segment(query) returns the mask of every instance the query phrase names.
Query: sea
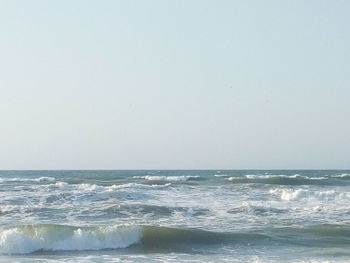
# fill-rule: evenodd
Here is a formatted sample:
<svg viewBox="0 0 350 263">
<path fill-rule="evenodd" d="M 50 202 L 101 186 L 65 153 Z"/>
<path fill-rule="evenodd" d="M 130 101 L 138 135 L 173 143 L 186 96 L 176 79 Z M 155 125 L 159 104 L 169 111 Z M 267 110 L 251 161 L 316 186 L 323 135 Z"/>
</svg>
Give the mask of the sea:
<svg viewBox="0 0 350 263">
<path fill-rule="evenodd" d="M 0 262 L 72 262 L 76 263 L 105 262 L 309 262 L 350 262 L 350 171 L 346 170 L 135 170 L 57 171 L 0 171 Z"/>
</svg>

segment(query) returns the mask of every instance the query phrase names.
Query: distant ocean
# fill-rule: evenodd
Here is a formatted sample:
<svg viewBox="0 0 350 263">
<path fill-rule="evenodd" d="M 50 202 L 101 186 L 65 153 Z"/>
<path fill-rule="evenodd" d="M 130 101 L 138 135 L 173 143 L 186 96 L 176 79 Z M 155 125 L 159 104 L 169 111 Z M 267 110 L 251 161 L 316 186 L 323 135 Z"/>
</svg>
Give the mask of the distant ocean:
<svg viewBox="0 0 350 263">
<path fill-rule="evenodd" d="M 330 170 L 269 170 L 261 171 L 253 170 L 157 171 L 140 170 L 136 171 L 0 171 L 0 262 L 156 262 L 346 262 L 350 262 L 350 171 Z"/>
</svg>

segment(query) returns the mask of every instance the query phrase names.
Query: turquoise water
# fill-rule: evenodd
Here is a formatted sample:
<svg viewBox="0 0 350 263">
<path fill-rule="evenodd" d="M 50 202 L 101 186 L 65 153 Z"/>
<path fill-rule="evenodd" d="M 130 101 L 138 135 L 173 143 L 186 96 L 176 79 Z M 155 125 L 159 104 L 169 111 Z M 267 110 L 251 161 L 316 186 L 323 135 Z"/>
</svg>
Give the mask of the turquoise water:
<svg viewBox="0 0 350 263">
<path fill-rule="evenodd" d="M 0 262 L 204 262 L 350 262 L 350 171 L 291 170 L 271 171 L 244 170 L 236 171 L 192 171 L 0 171 Z"/>
</svg>

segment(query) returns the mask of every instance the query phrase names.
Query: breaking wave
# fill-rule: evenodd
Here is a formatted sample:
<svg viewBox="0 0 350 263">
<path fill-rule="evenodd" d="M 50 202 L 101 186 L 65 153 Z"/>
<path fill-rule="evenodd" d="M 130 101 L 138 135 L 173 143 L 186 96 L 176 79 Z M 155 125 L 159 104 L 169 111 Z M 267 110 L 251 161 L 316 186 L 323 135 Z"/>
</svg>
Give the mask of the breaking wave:
<svg viewBox="0 0 350 263">
<path fill-rule="evenodd" d="M 71 184 L 64 182 L 56 182 L 56 183 L 49 186 L 53 187 L 57 187 L 63 190 L 73 190 L 84 191 L 105 192 L 111 192 L 116 190 L 131 189 L 137 190 L 158 189 L 163 189 L 169 186 L 171 184 L 170 183 L 162 185 L 149 185 L 133 183 L 130 183 L 118 185 L 102 186 L 94 184 Z"/>
<path fill-rule="evenodd" d="M 225 179 L 230 181 L 235 184 L 240 183 L 240 184 L 245 183 L 255 183 L 266 184 L 289 185 L 340 185 L 338 186 L 345 185 L 349 185 L 349 180 L 345 180 L 349 177 L 345 174 L 334 176 L 311 177 L 307 176 L 303 176 L 298 174 L 290 175 L 277 175 L 269 174 L 269 175 L 251 174 L 242 176 L 236 176 L 225 178 Z"/>
<path fill-rule="evenodd" d="M 91 228 L 85 227 L 76 227 L 60 225 L 29 225 L 23 226 L 4 228 L 0 229 L 0 254 L 25 254 L 37 251 L 82 250 L 92 250 L 109 249 L 124 248 L 140 241 L 141 235 L 141 229 L 138 227 L 114 226 L 98 227 Z"/>
<path fill-rule="evenodd" d="M 196 175 L 191 176 L 187 175 L 189 176 L 161 176 L 150 175 L 146 176 L 134 176 L 133 178 L 149 180 L 150 181 L 175 181 L 173 182 L 179 181 L 183 181 L 194 180 L 200 178 L 200 176 L 194 176 Z"/>
<path fill-rule="evenodd" d="M 0 254 L 25 254 L 43 251 L 75 251 L 116 249 L 125 248 L 132 246 L 143 250 L 156 251 L 172 251 L 180 249 L 184 251 L 192 248 L 197 245 L 219 245 L 231 243 L 251 246 L 261 244 L 265 245 L 269 242 L 288 243 L 301 244 L 311 242 L 315 244 L 350 244 L 348 238 L 350 231 L 348 227 L 341 225 L 319 225 L 304 227 L 288 227 L 260 230 L 253 232 L 215 232 L 198 229 L 186 229 L 155 226 L 140 226 L 126 225 L 122 226 L 118 225 L 91 227 L 79 227 L 63 225 L 23 225 L 25 226 L 4 227 L 0 229 Z"/>
<path fill-rule="evenodd" d="M 335 190 L 317 191 L 313 191 L 306 189 L 271 189 L 270 191 L 269 189 L 269 194 L 277 196 L 282 200 L 287 201 L 297 200 L 301 200 L 314 199 L 323 201 L 334 200 L 342 200 L 342 201 L 350 199 L 350 193 L 348 192 L 340 192 Z"/>
<path fill-rule="evenodd" d="M 30 178 L 19 178 L 13 177 L 15 178 L 0 178 L 0 183 L 11 182 L 52 182 L 56 180 L 54 177 L 48 177 Z"/>
<path fill-rule="evenodd" d="M 117 226 L 83 227 L 78 227 L 62 225 L 28 225 L 14 227 L 0 228 L 0 254 L 25 254 L 42 251 L 70 251 L 99 250 L 125 248 L 134 245 L 138 244 L 144 249 L 155 249 L 173 248 L 187 244 L 219 244 L 227 242 L 243 242 L 250 243 L 264 240 L 269 237 L 260 234 L 228 233 L 213 232 L 196 229 L 182 229 L 152 226 Z"/>
</svg>

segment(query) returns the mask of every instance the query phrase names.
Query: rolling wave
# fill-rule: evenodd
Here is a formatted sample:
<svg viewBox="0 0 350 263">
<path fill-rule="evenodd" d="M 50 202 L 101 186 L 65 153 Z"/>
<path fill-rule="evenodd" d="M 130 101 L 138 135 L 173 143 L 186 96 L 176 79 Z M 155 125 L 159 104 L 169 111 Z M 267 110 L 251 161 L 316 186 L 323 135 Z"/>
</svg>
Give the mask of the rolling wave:
<svg viewBox="0 0 350 263">
<path fill-rule="evenodd" d="M 108 226 L 104 227 L 78 227 L 59 225 L 27 225 L 25 226 L 20 226 L 4 228 L 0 229 L 0 254 L 25 254 L 37 251 L 47 251 L 74 250 L 93 250 L 108 249 L 125 248 L 140 241 L 142 233 L 139 227 Z"/>
<path fill-rule="evenodd" d="M 10 178 L 1 178 L 0 176 L 0 183 L 15 182 L 53 182 L 57 179 L 53 177 L 48 177 L 44 176 L 46 177 L 30 178 L 16 178 L 18 177 Z"/>
<path fill-rule="evenodd" d="M 189 175 L 185 176 L 186 175 L 178 176 L 164 176 L 152 175 L 149 175 L 145 176 L 135 176 L 132 178 L 141 179 L 152 181 L 164 181 L 177 182 L 193 180 L 200 178 L 200 176 L 193 175 Z"/>
<path fill-rule="evenodd" d="M 120 226 L 116 225 L 112 226 L 88 227 L 78 227 L 62 225 L 24 225 L 26 226 L 5 227 L 0 229 L 0 254 L 26 254 L 41 251 L 73 251 L 96 250 L 114 249 L 123 248 L 138 244 L 143 249 L 157 249 L 174 248 L 185 245 L 192 244 L 219 244 L 229 242 L 252 242 L 266 239 L 267 237 L 260 234 L 226 233 L 213 232 L 196 229 L 182 229 L 152 226 Z"/>
<path fill-rule="evenodd" d="M 268 229 L 252 232 L 215 232 L 198 229 L 186 229 L 155 226 L 119 225 L 91 227 L 79 227 L 64 225 L 42 225 L 29 225 L 0 228 L 0 254 L 25 254 L 43 251 L 75 251 L 116 249 L 125 248 L 132 246 L 139 249 L 151 251 L 190 249 L 198 245 L 221 245 L 231 243 L 251 246 L 252 245 L 268 245 L 269 241 L 281 243 L 288 243 L 301 244 L 310 242 L 313 244 L 340 244 L 345 245 L 350 243 L 349 237 L 350 233 L 350 228 L 342 225 L 319 225 L 304 227 L 288 227 Z"/>
<path fill-rule="evenodd" d="M 149 185 L 133 183 L 129 183 L 117 185 L 106 186 L 102 186 L 94 184 L 85 184 L 87 183 L 79 184 L 71 184 L 64 182 L 59 181 L 61 182 L 57 182 L 53 184 L 47 186 L 59 188 L 61 190 L 73 191 L 88 192 L 111 192 L 121 190 L 140 190 L 159 189 L 163 189 L 171 185 L 172 184 L 168 183 L 163 185 Z"/>
<path fill-rule="evenodd" d="M 270 191 L 269 189 L 269 194 L 277 196 L 282 200 L 284 201 L 301 200 L 305 201 L 310 200 L 326 201 L 333 200 L 331 201 L 338 200 L 344 201 L 346 200 L 350 200 L 350 192 L 340 192 L 335 190 L 313 191 L 306 189 L 271 189 Z"/>
<path fill-rule="evenodd" d="M 237 184 L 252 183 L 266 184 L 287 185 L 332 185 L 337 186 L 350 185 L 347 174 L 343 174 L 338 176 L 331 176 L 313 177 L 303 176 L 298 174 L 292 175 L 268 175 L 250 174 L 248 175 L 240 176 L 236 176 L 225 178 L 233 183 Z"/>
</svg>

